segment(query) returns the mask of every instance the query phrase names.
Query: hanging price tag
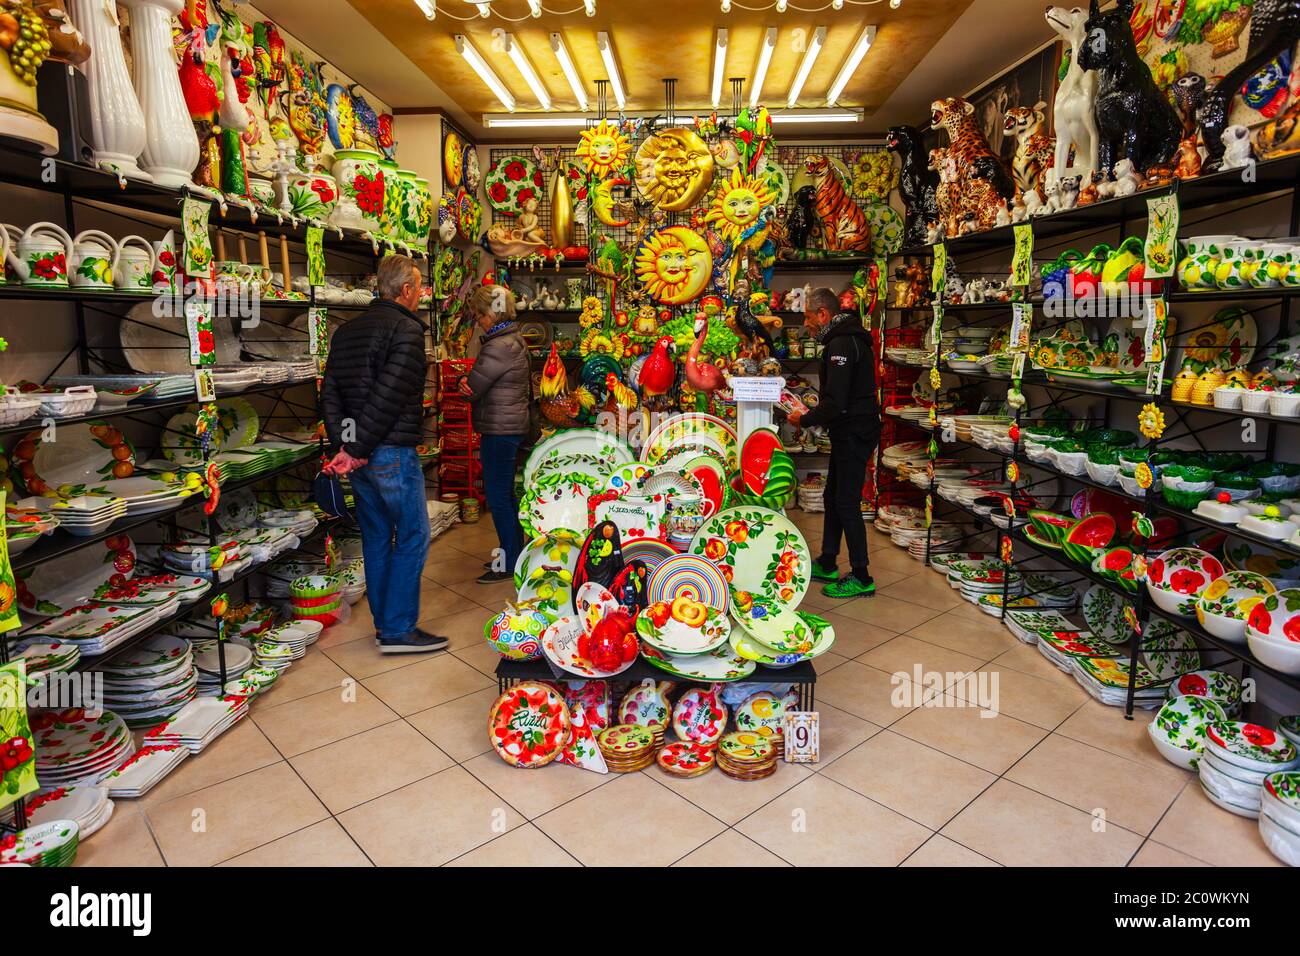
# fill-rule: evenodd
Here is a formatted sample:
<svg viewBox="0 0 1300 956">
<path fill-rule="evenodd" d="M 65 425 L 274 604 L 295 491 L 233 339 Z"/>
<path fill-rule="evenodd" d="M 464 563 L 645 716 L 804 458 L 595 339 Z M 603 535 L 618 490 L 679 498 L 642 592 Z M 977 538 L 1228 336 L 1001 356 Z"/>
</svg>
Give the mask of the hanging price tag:
<svg viewBox="0 0 1300 956">
<path fill-rule="evenodd" d="M 8 600 L 0 600 L 0 634 L 20 627 L 15 576 L 10 561 L 8 552 L 6 522 L 0 521 L 0 586 Z M 6 492 L 0 489 L 0 514 L 4 514 Z M 23 660 L 19 659 L 20 667 Z"/>
<path fill-rule="evenodd" d="M 1177 235 L 1180 224 L 1180 206 L 1176 190 L 1165 195 L 1147 199 L 1148 222 L 1146 239 L 1144 245 L 1145 270 L 1144 277 L 1149 279 L 1173 276 L 1177 258 Z"/>
<path fill-rule="evenodd" d="M 941 340 L 942 336 L 941 329 L 944 313 L 942 303 L 936 300 L 933 304 L 933 317 L 926 344 L 930 346 L 936 346 Z"/>
<path fill-rule="evenodd" d="M 938 298 L 946 288 L 946 277 L 947 255 L 945 243 L 937 243 L 933 249 L 932 290 Z"/>
<path fill-rule="evenodd" d="M 1015 245 L 1012 264 L 1012 285 L 1022 287 L 1029 286 L 1031 282 L 1033 242 L 1032 224 L 1028 223 L 1021 223 L 1014 226 L 1014 239 Z"/>
<path fill-rule="evenodd" d="M 1013 303 L 1013 316 L 1008 343 L 1008 350 L 1015 352 L 1027 352 L 1030 340 L 1033 312 L 1033 306 L 1029 303 Z"/>
<path fill-rule="evenodd" d="M 194 372 L 196 395 L 198 401 L 203 403 L 212 402 L 216 400 L 214 377 L 210 368 L 197 368 Z"/>
<path fill-rule="evenodd" d="M 309 354 L 316 356 L 322 356 L 326 354 L 328 347 L 327 308 L 311 308 L 308 314 Z"/>
<path fill-rule="evenodd" d="M 211 203 L 188 197 L 183 200 L 181 213 L 184 250 L 182 262 L 184 275 L 211 280 L 214 275 L 214 266 L 211 240 L 208 230 L 211 207 Z"/>
<path fill-rule="evenodd" d="M 819 712 L 788 711 L 783 715 L 784 758 L 786 762 L 797 763 L 818 763 L 820 758 Z"/>
<path fill-rule="evenodd" d="M 202 299 L 190 299 L 185 302 L 186 326 L 190 349 L 190 364 L 197 367 L 210 366 L 216 364 L 215 338 L 212 327 L 212 302 Z"/>
<path fill-rule="evenodd" d="M 310 287 L 320 287 L 325 285 L 325 266 L 323 250 L 323 228 L 319 226 L 308 226 L 305 236 L 308 279 Z"/>
<path fill-rule="evenodd" d="M 1023 372 L 1027 353 L 1022 351 L 1014 354 L 1013 359 L 1012 378 L 1016 385 L 1018 390 L 1023 377 Z"/>
</svg>

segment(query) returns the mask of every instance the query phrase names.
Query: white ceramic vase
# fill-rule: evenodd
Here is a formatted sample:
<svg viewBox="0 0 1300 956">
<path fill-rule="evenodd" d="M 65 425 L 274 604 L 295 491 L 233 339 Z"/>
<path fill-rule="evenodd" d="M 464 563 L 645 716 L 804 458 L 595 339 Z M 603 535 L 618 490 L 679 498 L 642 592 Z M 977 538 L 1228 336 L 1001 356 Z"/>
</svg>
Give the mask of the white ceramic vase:
<svg viewBox="0 0 1300 956">
<path fill-rule="evenodd" d="M 115 6 L 111 0 L 71 0 L 70 7 L 74 21 L 93 51 L 92 56 L 80 67 L 87 80 L 94 160 L 97 165 L 132 179 L 151 180 L 150 176 L 139 167 L 138 160 L 146 145 L 146 129 L 145 118 L 127 69 Z"/>
<path fill-rule="evenodd" d="M 131 41 L 135 86 L 144 115 L 147 134 L 141 161 L 144 168 L 160 186 L 175 188 L 191 185 L 191 176 L 199 160 L 199 144 L 185 102 L 173 56 L 172 18 L 183 9 L 183 0 L 119 0 L 131 13 Z"/>
</svg>

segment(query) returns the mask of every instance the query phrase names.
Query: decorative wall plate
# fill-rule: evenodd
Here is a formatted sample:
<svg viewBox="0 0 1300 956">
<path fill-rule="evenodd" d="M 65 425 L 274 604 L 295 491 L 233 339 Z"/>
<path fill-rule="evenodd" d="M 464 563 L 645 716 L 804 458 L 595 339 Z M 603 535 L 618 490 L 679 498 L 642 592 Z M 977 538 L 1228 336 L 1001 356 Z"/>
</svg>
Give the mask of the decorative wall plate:
<svg viewBox="0 0 1300 956">
<path fill-rule="evenodd" d="M 750 731 L 771 739 L 783 736 L 782 726 L 785 709 L 783 701 L 770 691 L 759 691 L 748 698 L 735 710 L 734 723 L 737 731 Z"/>
<path fill-rule="evenodd" d="M 448 185 L 453 188 L 461 186 L 463 180 L 465 143 L 458 134 L 453 131 L 448 131 L 444 134 L 443 147 L 443 164 L 444 176 Z"/>
<path fill-rule="evenodd" d="M 588 498 L 598 490 L 599 479 L 591 475 L 574 472 L 566 474 L 551 473 L 528 483 L 528 490 L 520 504 L 519 517 L 525 533 L 530 539 L 562 531 L 580 534 L 589 526 Z"/>
<path fill-rule="evenodd" d="M 725 612 L 686 598 L 671 602 L 653 603 L 639 614 L 636 621 L 637 636 L 645 643 L 666 654 L 700 654 L 707 653 L 727 643 L 732 629 Z"/>
<path fill-rule="evenodd" d="M 664 541 L 653 539 L 642 539 L 623 543 L 622 548 L 624 563 L 629 564 L 634 560 L 641 560 L 645 566 L 648 573 L 652 573 L 657 566 L 664 560 L 678 553 L 673 547 Z"/>
<path fill-rule="evenodd" d="M 670 674 L 686 680 L 728 682 L 744 679 L 752 674 L 756 666 L 754 662 L 743 658 L 734 653 L 729 646 L 721 647 L 707 654 L 691 655 L 667 655 L 651 647 L 643 645 L 642 656 L 651 664 Z"/>
<path fill-rule="evenodd" d="M 730 647 L 739 657 L 770 667 L 778 668 L 792 666 L 805 660 L 810 660 L 828 651 L 835 641 L 835 629 L 823 619 L 808 612 L 798 611 L 797 615 L 815 636 L 814 643 L 808 651 L 802 653 L 778 651 L 757 640 L 742 627 L 733 628 L 730 639 Z"/>
<path fill-rule="evenodd" d="M 490 710 L 487 725 L 490 742 L 499 756 L 508 763 L 518 767 L 533 768 L 545 765 L 558 757 L 568 742 L 571 731 L 570 711 L 560 693 L 550 685 L 532 681 L 522 681 L 500 695 Z"/>
<path fill-rule="evenodd" d="M 463 152 L 463 161 L 462 182 L 465 188 L 472 194 L 477 194 L 481 181 L 481 174 L 478 156 L 475 147 L 467 146 Z"/>
<path fill-rule="evenodd" d="M 1112 644 L 1126 643 L 1131 635 L 1132 629 L 1124 620 L 1124 607 L 1131 607 L 1132 603 L 1109 588 L 1099 584 L 1093 584 L 1084 594 L 1081 604 L 1081 610 L 1089 631 L 1097 638 Z"/>
<path fill-rule="evenodd" d="M 543 177 L 532 157 L 518 154 L 500 158 L 492 163 L 485 177 L 487 201 L 495 211 L 509 217 L 517 216 L 522 209 L 523 203 L 530 199 L 537 199 L 540 208 L 545 200 L 545 186 Z"/>
<path fill-rule="evenodd" d="M 1229 307 L 1216 312 L 1213 321 L 1188 333 L 1178 366 L 1186 359 L 1191 359 L 1198 373 L 1214 367 L 1226 371 L 1236 367 L 1249 364 L 1253 358 L 1259 339 L 1257 324 L 1250 312 L 1238 307 Z"/>
<path fill-rule="evenodd" d="M 532 484 L 540 470 L 551 470 L 552 463 L 576 455 L 589 456 L 592 461 L 603 465 L 602 474 L 608 474 L 621 465 L 633 462 L 636 458 L 626 444 L 614 436 L 596 429 L 579 428 L 558 431 L 536 445 L 525 464 L 523 478 L 526 487 Z M 579 468 L 567 470 L 585 470 Z"/>
<path fill-rule="evenodd" d="M 590 510 L 589 523 L 591 527 L 603 521 L 611 521 L 618 529 L 623 541 L 629 541 L 664 538 L 663 522 L 665 511 L 664 500 L 660 497 L 647 497 L 638 493 L 600 501 Z"/>
<path fill-rule="evenodd" d="M 717 566 L 729 582 L 733 599 L 744 611 L 750 600 L 767 599 L 791 609 L 798 607 L 810 585 L 811 557 L 807 543 L 795 525 L 783 515 L 762 507 L 741 506 L 725 510 L 707 520 L 693 539 L 690 552 L 704 557 Z"/>
<path fill-rule="evenodd" d="M 735 472 L 738 464 L 738 442 L 735 430 L 721 419 L 702 413 L 691 413 L 670 419 L 652 431 L 646 440 L 641 452 L 641 460 L 652 465 L 663 464 L 667 467 L 678 467 L 675 461 L 670 464 L 669 459 L 693 443 L 702 446 L 699 451 L 714 450 L 720 452 L 727 473 Z"/>
<path fill-rule="evenodd" d="M 110 423 L 102 421 L 59 426 L 54 441 L 44 441 L 41 431 L 28 432 L 15 446 L 11 454 L 15 464 L 21 468 L 23 462 L 30 461 L 34 474 L 31 478 L 20 476 L 28 489 L 34 494 L 59 494 L 70 496 L 87 493 L 80 489 L 84 486 L 97 487 L 106 481 L 130 477 L 134 473 L 137 459 L 135 450 L 125 435 Z"/>
<path fill-rule="evenodd" d="M 678 554 L 667 558 L 656 567 L 650 576 L 648 584 L 648 599 L 650 603 L 664 602 L 670 604 L 679 597 L 684 596 L 707 607 L 715 609 L 725 614 L 729 607 L 730 599 L 727 579 L 717 565 L 710 560 L 695 554 Z"/>
<path fill-rule="evenodd" d="M 514 579 L 519 601 L 536 601 L 538 609 L 553 616 L 563 607 L 568 607 L 572 580 L 581 546 L 581 539 L 575 534 L 547 534 L 535 539 L 522 550 L 514 570 Z"/>
</svg>

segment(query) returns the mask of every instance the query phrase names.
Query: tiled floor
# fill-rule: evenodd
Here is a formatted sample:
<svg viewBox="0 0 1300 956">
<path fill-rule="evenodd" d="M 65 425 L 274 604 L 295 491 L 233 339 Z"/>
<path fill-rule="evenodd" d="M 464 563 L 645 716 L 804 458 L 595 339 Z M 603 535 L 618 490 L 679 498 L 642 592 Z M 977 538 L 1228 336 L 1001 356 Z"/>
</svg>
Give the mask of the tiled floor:
<svg viewBox="0 0 1300 956">
<path fill-rule="evenodd" d="M 686 781 L 668 777 L 654 767 L 633 775 L 603 776 L 557 764 L 532 772 L 510 768 L 489 751 L 484 721 L 495 694 L 495 657 L 482 642 L 482 623 L 512 595 L 509 584 L 484 587 L 472 581 L 497 541 L 486 522 L 454 528 L 431 545 L 423 603 L 425 627 L 451 637 L 451 650 L 432 656 L 381 656 L 373 644 L 364 601 L 348 624 L 332 629 L 252 710 L 253 715 L 139 801 L 120 800 L 111 823 L 84 844 L 78 863 L 89 865 L 579 865 L 902 865 L 916 866 L 1061 865 L 1274 865 L 1253 823 L 1218 810 L 1204 798 L 1192 775 L 1166 764 L 1146 740 L 1145 723 L 1091 701 L 1072 681 L 873 530 L 871 544 L 879 595 L 842 603 L 811 592 L 806 603 L 834 623 L 835 648 L 818 661 L 822 760 L 813 766 L 785 765 L 761 782 L 736 782 L 717 772 Z M 917 665 L 924 672 L 985 671 L 998 677 L 997 713 L 967 703 L 971 690 L 954 687 L 942 707 L 918 706 L 938 695 L 912 683 Z M 820 517 L 791 512 L 815 547 L 820 537 Z"/>
</svg>

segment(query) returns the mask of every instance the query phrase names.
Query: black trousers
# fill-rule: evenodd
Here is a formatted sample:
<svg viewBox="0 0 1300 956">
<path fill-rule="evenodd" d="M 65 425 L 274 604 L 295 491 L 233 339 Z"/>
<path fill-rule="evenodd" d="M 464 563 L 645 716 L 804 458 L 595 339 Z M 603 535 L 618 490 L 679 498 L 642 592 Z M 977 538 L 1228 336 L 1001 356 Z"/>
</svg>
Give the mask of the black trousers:
<svg viewBox="0 0 1300 956">
<path fill-rule="evenodd" d="M 858 577 L 868 576 L 869 557 L 865 527 L 860 508 L 868 464 L 879 439 L 877 433 L 864 433 L 832 428 L 830 432 L 831 452 L 824 497 L 825 512 L 821 552 L 822 564 L 829 567 L 838 561 L 841 539 L 845 541 L 852 570 Z"/>
</svg>

